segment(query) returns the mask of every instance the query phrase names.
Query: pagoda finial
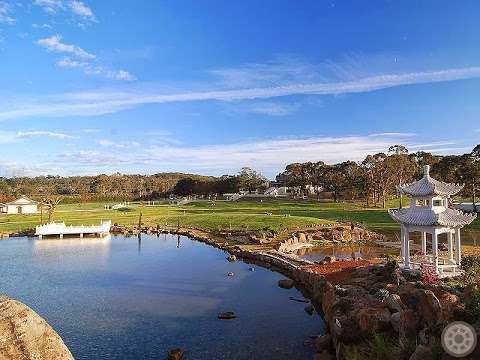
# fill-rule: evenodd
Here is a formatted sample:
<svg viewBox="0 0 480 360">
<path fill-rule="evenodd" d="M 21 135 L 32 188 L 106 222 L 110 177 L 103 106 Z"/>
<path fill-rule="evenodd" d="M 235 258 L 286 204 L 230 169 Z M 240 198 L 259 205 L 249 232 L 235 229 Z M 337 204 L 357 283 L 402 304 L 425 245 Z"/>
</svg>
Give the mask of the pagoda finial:
<svg viewBox="0 0 480 360">
<path fill-rule="evenodd" d="M 428 177 L 430 176 L 429 172 L 430 174 L 430 165 L 425 165 L 424 168 L 424 177 Z"/>
</svg>

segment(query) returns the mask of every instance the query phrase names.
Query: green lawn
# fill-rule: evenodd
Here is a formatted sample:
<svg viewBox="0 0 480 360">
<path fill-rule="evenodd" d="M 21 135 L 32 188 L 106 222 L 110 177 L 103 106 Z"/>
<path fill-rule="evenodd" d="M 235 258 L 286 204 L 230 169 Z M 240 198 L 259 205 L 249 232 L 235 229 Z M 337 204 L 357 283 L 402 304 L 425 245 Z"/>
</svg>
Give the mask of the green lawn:
<svg viewBox="0 0 480 360">
<path fill-rule="evenodd" d="M 179 220 L 182 226 L 195 227 L 208 230 L 230 229 L 235 230 L 267 230 L 278 231 L 284 228 L 291 228 L 335 222 L 353 222 L 374 230 L 383 231 L 392 231 L 398 229 L 398 225 L 392 221 L 386 210 L 380 209 L 366 209 L 362 203 L 343 203 L 308 201 L 264 200 L 244 200 L 237 202 L 218 201 L 213 205 L 207 201 L 200 201 L 191 203 L 184 206 L 162 205 L 151 207 L 133 204 L 130 211 L 124 212 L 112 210 L 104 210 L 104 203 L 65 204 L 59 206 L 55 214 L 55 221 L 64 221 L 68 224 L 94 224 L 108 219 L 115 223 L 129 225 L 138 223 L 140 211 L 142 215 L 142 222 L 147 225 L 166 224 L 175 226 Z M 0 232 L 12 232 L 32 228 L 39 224 L 40 215 L 0 215 Z M 477 219 L 471 227 L 480 229 L 480 221 Z M 388 207 L 398 206 L 398 201 L 388 202 Z"/>
</svg>

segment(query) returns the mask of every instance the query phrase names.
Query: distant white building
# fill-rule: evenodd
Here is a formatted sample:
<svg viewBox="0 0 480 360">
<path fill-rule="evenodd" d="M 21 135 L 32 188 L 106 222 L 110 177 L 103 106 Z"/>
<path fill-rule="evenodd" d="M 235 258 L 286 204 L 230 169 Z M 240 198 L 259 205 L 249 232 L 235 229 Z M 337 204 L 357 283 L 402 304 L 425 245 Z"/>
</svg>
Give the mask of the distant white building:
<svg viewBox="0 0 480 360">
<path fill-rule="evenodd" d="M 271 187 L 267 189 L 264 193 L 265 196 L 270 196 L 275 197 L 282 196 L 286 196 L 288 191 L 288 188 L 284 186 L 280 186 L 282 187 Z"/>
<path fill-rule="evenodd" d="M 5 204 L 0 204 L 0 212 L 8 214 L 33 214 L 38 213 L 38 209 L 39 205 L 38 202 L 32 200 L 24 196 L 22 196 L 16 200 Z"/>
</svg>

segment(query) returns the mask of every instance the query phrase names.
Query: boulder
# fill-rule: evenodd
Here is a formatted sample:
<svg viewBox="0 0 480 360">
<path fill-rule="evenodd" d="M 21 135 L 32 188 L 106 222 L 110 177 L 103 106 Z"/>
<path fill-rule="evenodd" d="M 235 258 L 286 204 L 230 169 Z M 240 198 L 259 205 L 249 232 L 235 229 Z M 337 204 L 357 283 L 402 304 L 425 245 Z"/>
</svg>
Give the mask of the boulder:
<svg viewBox="0 0 480 360">
<path fill-rule="evenodd" d="M 332 263 L 336 261 L 336 260 L 335 256 L 331 255 L 333 256 L 324 256 L 326 257 L 322 260 L 326 263 Z"/>
<path fill-rule="evenodd" d="M 433 355 L 432 351 L 429 347 L 422 345 L 418 345 L 414 353 L 411 355 L 409 360 L 433 360 Z"/>
<path fill-rule="evenodd" d="M 278 286 L 284 289 L 291 289 L 294 285 L 294 281 L 290 279 L 282 279 L 278 281 Z"/>
<path fill-rule="evenodd" d="M 386 298 L 385 302 L 387 306 L 391 312 L 401 312 L 404 308 L 403 302 L 402 301 L 399 295 L 395 294 L 391 294 Z"/>
<path fill-rule="evenodd" d="M 183 349 L 179 348 L 177 348 L 169 350 L 167 357 L 168 360 L 179 360 L 183 359 L 185 352 Z"/>
<path fill-rule="evenodd" d="M 227 257 L 227 260 L 230 262 L 235 262 L 237 259 L 235 255 L 231 255 Z"/>
<path fill-rule="evenodd" d="M 73 356 L 65 345 L 60 337 L 50 326 L 47 322 L 31 309 L 27 306 L 17 301 L 11 299 L 5 296 L 0 296 L 0 359 L 5 360 L 15 360 L 20 359 L 31 360 L 48 360 L 52 359 L 61 360 L 73 360 Z"/>
<path fill-rule="evenodd" d="M 308 242 L 307 237 L 305 233 L 298 233 L 298 242 L 300 243 L 304 243 Z"/>
<path fill-rule="evenodd" d="M 325 334 L 321 336 L 318 336 L 315 340 L 315 344 L 316 350 L 320 353 L 326 350 L 328 351 L 333 349 L 333 347 L 332 338 L 330 334 Z"/>
<path fill-rule="evenodd" d="M 335 360 L 335 356 L 331 354 L 331 353 L 327 351 L 323 351 L 323 352 L 315 354 L 314 356 L 314 360 Z"/>
<path fill-rule="evenodd" d="M 417 332 L 417 328 L 418 324 L 413 310 L 407 309 L 409 310 L 402 311 L 400 314 L 400 327 L 399 331 L 400 337 L 406 337 L 410 334 L 414 334 Z"/>
<path fill-rule="evenodd" d="M 393 329 L 398 333 L 400 329 L 401 312 L 396 312 L 392 314 L 391 313 L 390 322 L 390 323 Z"/>
<path fill-rule="evenodd" d="M 382 307 L 380 308 L 364 308 L 359 310 L 357 314 L 357 318 L 359 326 L 361 331 L 367 334 L 370 334 L 387 329 L 390 325 L 390 313 L 388 309 Z"/>
<path fill-rule="evenodd" d="M 419 300 L 417 309 L 419 312 L 419 314 L 425 323 L 429 325 L 435 325 L 441 320 L 442 314 L 442 308 L 439 300 L 432 291 L 428 290 L 419 289 L 416 293 Z"/>
</svg>

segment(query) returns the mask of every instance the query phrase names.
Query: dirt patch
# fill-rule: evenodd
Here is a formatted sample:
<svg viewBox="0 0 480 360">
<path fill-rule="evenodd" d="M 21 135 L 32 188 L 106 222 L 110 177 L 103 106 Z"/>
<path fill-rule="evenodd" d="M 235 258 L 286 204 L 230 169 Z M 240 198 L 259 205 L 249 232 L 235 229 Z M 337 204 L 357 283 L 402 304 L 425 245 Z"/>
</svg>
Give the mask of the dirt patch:
<svg viewBox="0 0 480 360">
<path fill-rule="evenodd" d="M 302 268 L 320 275 L 323 275 L 327 281 L 336 284 L 341 284 L 344 280 L 348 278 L 352 271 L 360 267 L 365 267 L 369 265 L 381 263 L 383 261 L 380 259 L 373 259 L 369 260 L 362 260 L 354 261 L 356 260 L 346 261 L 336 261 L 331 263 L 320 265 L 307 265 Z"/>
</svg>

